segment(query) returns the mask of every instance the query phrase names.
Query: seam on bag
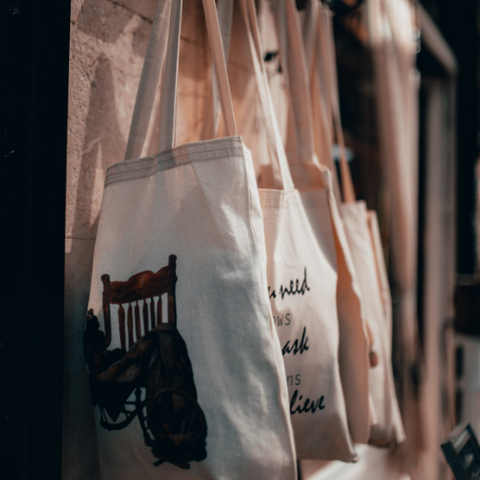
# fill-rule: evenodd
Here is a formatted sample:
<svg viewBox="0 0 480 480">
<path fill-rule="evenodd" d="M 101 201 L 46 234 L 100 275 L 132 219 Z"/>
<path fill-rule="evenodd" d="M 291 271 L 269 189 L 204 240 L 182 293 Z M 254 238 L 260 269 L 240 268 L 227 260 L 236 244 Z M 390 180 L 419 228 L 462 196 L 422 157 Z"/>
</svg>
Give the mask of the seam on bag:
<svg viewBox="0 0 480 480">
<path fill-rule="evenodd" d="M 262 208 L 283 208 L 288 205 L 290 207 L 303 206 L 302 198 L 299 191 L 295 189 L 287 191 L 282 190 L 268 189 L 259 189 L 260 199 L 261 204 Z"/>
<path fill-rule="evenodd" d="M 328 205 L 328 190 L 322 189 L 317 189 L 308 191 L 304 192 L 301 192 L 300 195 L 302 202 L 305 207 L 309 207 L 318 206 Z"/>
<path fill-rule="evenodd" d="M 231 160 L 244 158 L 245 152 L 244 147 L 238 147 L 222 149 L 215 148 L 202 152 L 191 152 L 187 151 L 183 154 L 176 157 L 172 151 L 155 156 L 149 157 L 133 161 L 136 163 L 126 164 L 122 163 L 114 165 L 110 168 L 114 171 L 110 174 L 107 170 L 107 176 L 105 180 L 105 187 L 113 183 L 149 177 L 160 171 L 168 170 L 177 167 L 200 161 L 217 160 Z M 116 168 L 125 170 L 115 173 Z M 139 168 L 130 168 L 137 166 Z"/>
</svg>

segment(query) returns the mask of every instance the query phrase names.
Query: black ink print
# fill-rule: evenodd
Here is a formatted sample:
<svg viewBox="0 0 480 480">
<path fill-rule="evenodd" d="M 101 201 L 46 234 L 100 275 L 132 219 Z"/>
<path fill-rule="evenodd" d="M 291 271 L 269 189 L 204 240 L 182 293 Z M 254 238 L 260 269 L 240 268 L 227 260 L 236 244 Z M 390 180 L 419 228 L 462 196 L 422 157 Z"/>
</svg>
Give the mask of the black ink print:
<svg viewBox="0 0 480 480">
<path fill-rule="evenodd" d="M 309 412 L 314 413 L 318 410 L 322 410 L 325 408 L 324 401 L 324 396 L 322 396 L 313 401 L 308 398 L 306 398 L 302 406 L 295 406 L 298 397 L 298 402 L 301 402 L 303 398 L 303 395 L 298 396 L 298 390 L 295 390 L 291 398 L 290 405 L 290 411 L 291 415 L 304 413 Z"/>
<path fill-rule="evenodd" d="M 291 280 L 288 287 L 280 286 L 279 293 L 282 299 L 284 299 L 285 295 L 295 295 L 299 294 L 304 295 L 306 291 L 310 291 L 307 282 L 307 271 L 305 266 L 304 271 L 304 278 L 300 286 L 300 279 Z M 269 298 L 277 298 L 276 290 L 271 291 L 271 287 L 268 287 Z"/>
<path fill-rule="evenodd" d="M 293 386 L 293 383 L 296 387 L 297 386 L 301 384 L 301 376 L 300 374 L 296 374 L 295 377 L 292 375 L 287 376 L 287 383 L 289 386 Z M 295 379 L 295 383 L 294 383 L 294 379 Z"/>
<path fill-rule="evenodd" d="M 84 349 L 89 368 L 93 404 L 99 405 L 101 414 L 100 425 L 109 430 L 125 429 L 137 416 L 142 429 L 145 443 L 158 460 L 153 464 L 158 465 L 166 462 L 188 470 L 192 461 L 202 461 L 207 457 L 206 446 L 207 427 L 205 416 L 198 402 L 193 372 L 186 345 L 177 328 L 175 288 L 176 280 L 176 255 L 169 255 L 169 265 L 156 272 L 145 271 L 132 276 L 126 281 L 111 282 L 109 275 L 103 275 L 103 311 L 105 322 L 105 333 L 100 330 L 98 320 L 90 309 L 87 315 L 87 325 L 84 335 Z M 111 351 L 107 350 L 111 340 L 111 322 L 110 307 L 113 303 L 118 305 L 118 329 L 121 347 Z M 162 294 L 168 294 L 168 318 L 166 324 L 162 318 Z M 135 400 L 127 400 L 135 391 Z"/>
<path fill-rule="evenodd" d="M 290 313 L 286 313 L 285 315 L 274 315 L 274 322 L 278 328 L 279 327 L 285 325 L 285 326 L 289 326 L 291 322 L 290 317 Z"/>
<path fill-rule="evenodd" d="M 305 326 L 302 333 L 302 337 L 299 344 L 297 338 L 290 347 L 290 340 L 285 344 L 282 350 L 282 354 L 284 355 L 293 353 L 295 356 L 297 353 L 302 354 L 310 348 L 307 344 L 308 338 L 306 335 L 306 328 Z"/>
</svg>

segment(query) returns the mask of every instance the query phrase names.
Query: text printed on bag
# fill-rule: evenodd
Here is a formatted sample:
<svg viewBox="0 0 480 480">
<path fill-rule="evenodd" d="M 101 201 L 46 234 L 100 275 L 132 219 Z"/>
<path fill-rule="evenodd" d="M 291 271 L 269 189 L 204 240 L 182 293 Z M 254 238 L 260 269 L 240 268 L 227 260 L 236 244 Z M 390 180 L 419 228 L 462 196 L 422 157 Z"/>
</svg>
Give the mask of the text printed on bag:
<svg viewBox="0 0 480 480">
<path fill-rule="evenodd" d="M 303 295 L 311 290 L 307 282 L 307 268 L 304 266 L 304 276 L 302 281 L 300 278 L 290 280 L 287 284 L 288 286 L 281 285 L 277 288 L 268 287 L 269 297 L 272 301 L 284 300 L 286 296 Z M 323 395 L 315 399 L 306 398 L 299 392 L 298 387 L 291 394 L 290 405 L 290 413 L 291 415 L 309 412 L 313 413 L 325 409 L 325 399 Z M 307 327 L 303 326 L 301 337 L 287 340 L 283 346 L 282 351 L 282 356 L 291 355 L 296 356 L 297 354 L 302 355 L 311 348 L 308 344 Z M 287 312 L 281 315 L 274 315 L 274 322 L 277 327 L 288 327 L 296 323 L 294 316 L 291 312 Z M 287 383 L 291 387 L 297 387 L 301 384 L 301 373 L 287 376 Z"/>
</svg>

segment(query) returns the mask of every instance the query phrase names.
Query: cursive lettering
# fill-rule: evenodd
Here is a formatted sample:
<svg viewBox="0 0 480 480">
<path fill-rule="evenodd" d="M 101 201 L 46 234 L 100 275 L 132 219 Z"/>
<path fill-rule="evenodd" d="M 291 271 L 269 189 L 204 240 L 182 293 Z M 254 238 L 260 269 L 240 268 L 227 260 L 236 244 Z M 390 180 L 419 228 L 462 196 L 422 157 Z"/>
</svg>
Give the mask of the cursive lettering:
<svg viewBox="0 0 480 480">
<path fill-rule="evenodd" d="M 306 291 L 310 291 L 307 282 L 307 272 L 305 266 L 304 271 L 304 278 L 302 283 L 300 287 L 300 280 L 298 279 L 289 281 L 289 287 L 280 286 L 279 294 L 283 300 L 286 295 L 294 295 L 299 294 L 304 295 Z M 271 290 L 271 288 L 269 285 L 268 290 L 269 294 L 269 298 L 277 298 L 277 293 L 275 289 Z"/>
<path fill-rule="evenodd" d="M 290 347 L 290 340 L 287 341 L 282 350 L 282 355 L 290 354 L 292 351 L 294 356 L 298 353 L 301 354 L 309 349 L 309 346 L 307 345 L 308 339 L 306 336 L 306 327 L 304 327 L 300 344 L 298 342 L 297 338 Z"/>
<path fill-rule="evenodd" d="M 303 399 L 303 395 L 298 396 L 298 395 L 298 390 L 295 390 L 291 398 L 290 407 L 290 412 L 292 416 L 297 413 L 301 414 L 310 411 L 313 415 L 317 410 L 322 410 L 325 408 L 324 401 L 324 397 L 323 395 L 312 402 L 309 398 L 306 398 L 302 406 L 295 406 L 298 397 L 298 401 L 299 403 Z"/>
</svg>

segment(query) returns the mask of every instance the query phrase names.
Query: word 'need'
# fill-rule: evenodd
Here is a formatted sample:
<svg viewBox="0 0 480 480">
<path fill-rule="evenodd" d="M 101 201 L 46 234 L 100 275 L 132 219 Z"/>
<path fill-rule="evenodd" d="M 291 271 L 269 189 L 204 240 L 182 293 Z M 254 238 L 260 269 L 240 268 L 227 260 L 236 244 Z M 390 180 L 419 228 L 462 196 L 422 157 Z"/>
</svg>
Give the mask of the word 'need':
<svg viewBox="0 0 480 480">
<path fill-rule="evenodd" d="M 284 299 L 285 295 L 295 295 L 299 294 L 304 295 L 306 291 L 310 291 L 307 282 L 307 271 L 305 266 L 304 271 L 304 277 L 303 281 L 300 286 L 300 279 L 290 280 L 288 288 L 281 285 L 278 291 L 278 295 L 279 295 L 281 299 Z M 277 290 L 275 289 L 271 290 L 270 285 L 268 288 L 269 298 L 277 298 Z"/>
</svg>

